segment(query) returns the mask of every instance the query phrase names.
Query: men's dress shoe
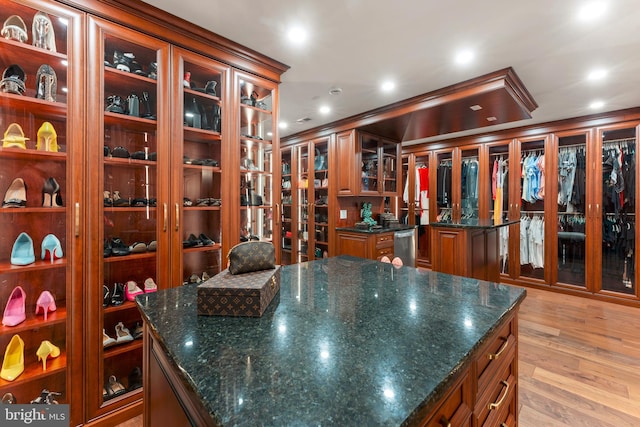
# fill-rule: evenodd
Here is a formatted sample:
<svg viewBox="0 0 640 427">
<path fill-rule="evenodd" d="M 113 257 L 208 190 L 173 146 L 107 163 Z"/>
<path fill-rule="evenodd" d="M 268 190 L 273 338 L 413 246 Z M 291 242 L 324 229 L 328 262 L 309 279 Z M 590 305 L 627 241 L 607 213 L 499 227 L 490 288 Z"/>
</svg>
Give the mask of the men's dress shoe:
<svg viewBox="0 0 640 427">
<path fill-rule="evenodd" d="M 141 339 L 143 335 L 143 327 L 141 323 L 139 322 L 137 322 L 134 327 L 133 332 L 132 330 L 132 335 L 134 339 Z"/>
<path fill-rule="evenodd" d="M 37 139 L 36 150 L 52 152 L 58 152 L 57 138 L 57 134 L 53 125 L 49 122 L 44 122 L 40 127 L 37 134 Z"/>
<path fill-rule="evenodd" d="M 12 64 L 4 70 L 2 79 L 0 82 L 0 91 L 6 93 L 10 93 L 18 95 L 23 95 L 26 89 L 25 85 L 26 75 L 24 71 L 20 66 L 16 64 Z"/>
<path fill-rule="evenodd" d="M 133 337 L 128 329 L 126 328 L 122 322 L 120 322 L 115 326 L 116 334 L 116 342 L 119 344 L 127 342 L 133 341 Z"/>
<path fill-rule="evenodd" d="M 10 260 L 11 264 L 16 265 L 27 265 L 35 262 L 35 255 L 34 251 L 33 242 L 30 236 L 26 233 L 22 232 L 17 238 L 13 246 Z"/>
<path fill-rule="evenodd" d="M 16 286 L 10 295 L 5 308 L 2 323 L 5 326 L 15 326 L 26 320 L 25 307 L 26 294 L 21 286 Z"/>
<path fill-rule="evenodd" d="M 3 209 L 4 208 L 26 207 L 26 186 L 22 178 L 15 178 L 5 193 L 4 199 L 2 205 Z"/>
<path fill-rule="evenodd" d="M 153 252 L 157 250 L 157 242 L 156 240 L 152 240 L 147 246 L 147 250 L 151 252 Z"/>
<path fill-rule="evenodd" d="M 144 291 L 145 293 L 149 293 L 156 292 L 157 290 L 157 286 L 153 278 L 149 277 L 144 282 Z"/>
<path fill-rule="evenodd" d="M 120 395 L 126 393 L 126 389 L 124 387 L 117 379 L 114 375 L 109 377 L 108 383 L 105 387 L 107 394 L 107 398 L 110 399 Z"/>
<path fill-rule="evenodd" d="M 104 328 L 103 330 L 103 348 L 106 348 L 116 344 L 116 340 L 108 335 L 105 330 Z"/>
<path fill-rule="evenodd" d="M 134 301 L 136 296 L 144 293 L 144 291 L 140 289 L 135 281 L 130 280 L 126 282 L 125 287 L 125 295 L 128 301 Z"/>
<path fill-rule="evenodd" d="M 131 391 L 136 389 L 142 387 L 142 372 L 140 368 L 140 367 L 135 366 L 133 369 L 129 374 L 128 377 L 128 390 Z"/>
<path fill-rule="evenodd" d="M 211 246 L 215 244 L 215 242 L 203 233 L 201 233 L 198 238 L 202 243 L 205 246 Z"/>
<path fill-rule="evenodd" d="M 38 397 L 30 401 L 30 404 L 42 404 L 47 405 L 58 404 L 58 402 L 55 398 L 62 395 L 62 393 L 56 392 L 52 392 L 47 389 L 43 389 Z"/>
<path fill-rule="evenodd" d="M 19 124 L 15 123 L 11 123 L 5 131 L 4 136 L 2 140 L 3 144 L 3 148 L 15 148 L 26 149 L 26 145 L 25 141 L 30 139 L 24 136 L 23 130 Z"/>
<path fill-rule="evenodd" d="M 122 305 L 123 304 L 125 300 L 125 296 L 124 285 L 121 283 L 114 283 L 113 292 L 112 290 L 111 299 L 111 305 L 116 306 Z"/>
<path fill-rule="evenodd" d="M 36 76 L 36 98 L 55 103 L 57 95 L 57 76 L 53 68 L 49 64 L 44 64 L 39 67 Z"/>
<path fill-rule="evenodd" d="M 47 14 L 39 10 L 34 16 L 32 26 L 32 37 L 34 46 L 53 52 L 56 52 L 56 42 L 53 24 Z"/>
<path fill-rule="evenodd" d="M 116 237 L 111 239 L 110 244 L 113 257 L 114 256 L 122 256 L 129 255 L 130 253 L 130 247 L 123 243 L 121 239 Z"/>
<path fill-rule="evenodd" d="M 35 314 L 39 314 L 41 308 L 44 313 L 44 319 L 46 322 L 48 312 L 56 311 L 57 307 L 56 306 L 55 299 L 52 294 L 48 291 L 43 291 L 38 298 L 36 303 L 36 307 Z"/>
<path fill-rule="evenodd" d="M 47 359 L 57 358 L 60 354 L 60 348 L 56 346 L 47 340 L 42 340 L 41 344 L 36 352 L 36 354 L 38 361 L 42 360 L 43 366 L 43 371 L 46 371 L 46 363 Z"/>
<path fill-rule="evenodd" d="M 45 236 L 41 244 L 42 252 L 41 258 L 44 260 L 50 259 L 52 263 L 55 259 L 59 259 L 63 257 L 63 253 L 60 241 L 54 234 L 49 234 Z"/>
<path fill-rule="evenodd" d="M 194 247 L 198 247 L 203 245 L 202 241 L 195 236 L 194 234 L 190 234 L 187 239 L 188 240 L 183 241 L 183 247 L 187 248 Z"/>
<path fill-rule="evenodd" d="M 109 239 L 105 239 L 104 244 L 104 250 L 103 255 L 106 259 L 106 257 L 110 257 L 112 255 L 112 251 L 111 244 Z"/>
<path fill-rule="evenodd" d="M 103 285 L 103 307 L 105 308 L 109 306 L 110 302 L 111 296 L 109 288 L 105 285 Z"/>
<path fill-rule="evenodd" d="M 13 336 L 6 349 L 5 354 L 0 372 L 0 378 L 9 381 L 14 381 L 24 370 L 24 341 L 17 334 Z"/>
</svg>

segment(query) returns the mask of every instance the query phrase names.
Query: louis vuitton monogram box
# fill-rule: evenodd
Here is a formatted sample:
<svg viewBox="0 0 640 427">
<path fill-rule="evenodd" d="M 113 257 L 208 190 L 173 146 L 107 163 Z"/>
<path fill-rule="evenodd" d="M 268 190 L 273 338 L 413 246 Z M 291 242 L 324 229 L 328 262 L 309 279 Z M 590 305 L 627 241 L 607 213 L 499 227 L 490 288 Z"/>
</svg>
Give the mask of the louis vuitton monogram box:
<svg viewBox="0 0 640 427">
<path fill-rule="evenodd" d="M 237 316 L 254 317 L 261 317 L 264 312 L 280 289 L 280 266 L 276 264 L 275 268 L 239 274 L 232 274 L 226 269 L 201 284 L 197 288 L 197 315 Z"/>
</svg>

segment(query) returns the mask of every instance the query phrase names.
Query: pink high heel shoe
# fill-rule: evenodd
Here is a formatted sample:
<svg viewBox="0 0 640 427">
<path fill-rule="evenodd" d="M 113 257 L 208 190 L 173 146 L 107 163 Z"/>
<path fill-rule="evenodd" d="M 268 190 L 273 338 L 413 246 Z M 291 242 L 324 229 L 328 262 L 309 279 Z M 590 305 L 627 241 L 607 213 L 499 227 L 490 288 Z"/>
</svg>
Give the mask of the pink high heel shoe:
<svg viewBox="0 0 640 427">
<path fill-rule="evenodd" d="M 43 291 L 38 298 L 36 303 L 36 307 L 35 314 L 39 314 L 40 310 L 42 309 L 44 313 L 44 319 L 46 322 L 47 318 L 48 311 L 53 312 L 57 309 L 53 295 L 48 291 Z"/>
<path fill-rule="evenodd" d="M 26 319 L 25 308 L 25 300 L 26 298 L 24 290 L 20 286 L 16 286 L 12 292 L 5 308 L 3 317 L 2 324 L 6 326 L 15 326 L 22 322 Z"/>
</svg>

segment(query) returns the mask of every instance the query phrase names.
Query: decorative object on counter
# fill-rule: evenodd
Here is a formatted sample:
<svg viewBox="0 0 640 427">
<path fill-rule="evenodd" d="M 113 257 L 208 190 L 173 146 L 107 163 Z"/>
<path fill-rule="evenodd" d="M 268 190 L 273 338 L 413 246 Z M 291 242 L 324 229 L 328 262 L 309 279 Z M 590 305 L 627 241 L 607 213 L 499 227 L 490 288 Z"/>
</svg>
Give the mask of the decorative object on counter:
<svg viewBox="0 0 640 427">
<path fill-rule="evenodd" d="M 36 75 L 36 98 L 55 103 L 57 94 L 57 76 L 54 69 L 49 64 L 43 64 L 38 68 Z"/>
<path fill-rule="evenodd" d="M 13 381 L 24 372 L 24 342 L 18 334 L 14 334 L 6 349 L 1 369 L 0 370 L 0 378 L 1 378 L 7 381 Z"/>
<path fill-rule="evenodd" d="M 4 134 L 4 138 L 2 140 L 3 144 L 3 148 L 15 148 L 26 149 L 25 141 L 30 139 L 24 136 L 24 133 L 20 125 L 16 123 L 11 123 L 6 130 Z"/>
<path fill-rule="evenodd" d="M 45 121 L 40 127 L 37 133 L 37 137 L 36 150 L 41 151 L 58 152 L 57 135 L 54 126 L 49 122 Z"/>
<path fill-rule="evenodd" d="M 35 262 L 35 255 L 32 238 L 25 232 L 21 232 L 14 243 L 11 254 L 10 262 L 14 265 L 27 265 Z"/>
<path fill-rule="evenodd" d="M 16 15 L 10 15 L 5 21 L 2 29 L 0 35 L 6 39 L 13 40 L 24 43 L 28 40 L 28 36 L 27 29 L 26 25 L 24 21 L 20 16 Z"/>
<path fill-rule="evenodd" d="M 4 70 L 2 79 L 0 82 L 0 91 L 7 93 L 11 93 L 19 95 L 23 95 L 26 89 L 25 84 L 26 79 L 26 75 L 23 69 L 17 64 L 12 64 Z"/>
<path fill-rule="evenodd" d="M 7 190 L 6 190 L 2 205 L 3 208 L 17 208 L 26 206 L 26 186 L 22 178 L 15 178 L 12 182 Z"/>
<path fill-rule="evenodd" d="M 56 52 L 56 45 L 54 29 L 51 21 L 48 15 L 42 11 L 38 11 L 34 16 L 32 24 L 32 40 L 33 46 L 54 52 Z"/>
<path fill-rule="evenodd" d="M 361 212 L 361 216 L 363 221 L 355 224 L 356 228 L 364 229 L 381 228 L 381 226 L 378 226 L 376 221 L 372 217 L 372 213 L 371 209 L 373 204 L 366 202 L 362 204 Z"/>
<path fill-rule="evenodd" d="M 383 228 L 387 228 L 392 229 L 399 228 L 400 226 L 398 219 L 392 214 L 387 212 L 388 213 L 381 213 L 379 216 L 379 221 Z"/>
<path fill-rule="evenodd" d="M 42 361 L 43 367 L 43 371 L 46 371 L 46 363 L 47 359 L 52 359 L 58 357 L 60 354 L 60 348 L 56 346 L 47 340 L 43 340 L 40 345 L 36 352 L 36 354 L 38 361 Z"/>
<path fill-rule="evenodd" d="M 271 269 L 275 268 L 275 249 L 272 243 L 268 242 L 246 242 L 233 246 L 228 253 L 229 267 L 230 274 L 240 274 L 257 271 Z"/>
</svg>

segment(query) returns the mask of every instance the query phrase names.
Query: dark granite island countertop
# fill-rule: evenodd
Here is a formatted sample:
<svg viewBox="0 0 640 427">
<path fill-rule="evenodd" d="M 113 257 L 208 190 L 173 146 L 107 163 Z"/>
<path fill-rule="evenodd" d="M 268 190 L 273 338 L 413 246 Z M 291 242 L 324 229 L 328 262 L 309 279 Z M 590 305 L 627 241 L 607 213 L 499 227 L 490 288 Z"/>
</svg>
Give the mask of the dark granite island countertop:
<svg viewBox="0 0 640 427">
<path fill-rule="evenodd" d="M 407 267 L 396 268 L 389 264 L 347 256 L 332 258 L 283 267 L 281 271 L 281 290 L 261 318 L 206 317 L 196 315 L 196 285 L 189 285 L 140 296 L 136 299 L 148 332 L 158 343 L 177 373 L 177 378 L 210 415 L 212 425 L 234 426 L 283 425 L 395 426 L 416 424 L 418 413 L 435 404 L 455 379 L 461 368 L 492 333 L 503 318 L 511 315 L 525 296 L 524 289 Z"/>
</svg>

